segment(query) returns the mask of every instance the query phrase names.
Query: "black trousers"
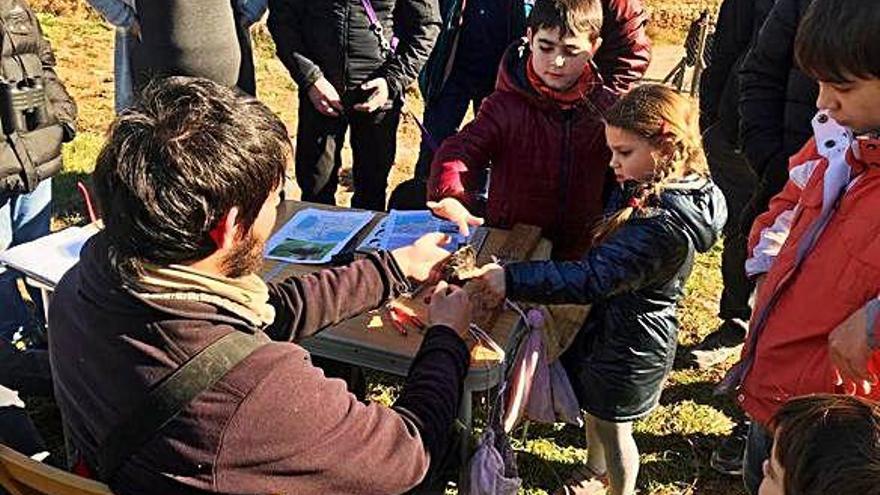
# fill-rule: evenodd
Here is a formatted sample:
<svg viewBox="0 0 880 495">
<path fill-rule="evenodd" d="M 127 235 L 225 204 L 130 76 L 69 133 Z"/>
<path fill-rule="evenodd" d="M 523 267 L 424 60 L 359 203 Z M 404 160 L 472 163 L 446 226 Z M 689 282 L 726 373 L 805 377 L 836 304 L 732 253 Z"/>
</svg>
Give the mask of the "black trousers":
<svg viewBox="0 0 880 495">
<path fill-rule="evenodd" d="M 744 264 L 747 258 L 747 242 L 748 232 L 741 229 L 741 218 L 758 185 L 758 179 L 745 158 L 727 138 L 718 124 L 705 131 L 704 142 L 709 167 L 714 181 L 722 191 L 726 201 L 728 212 L 728 219 L 724 227 L 724 248 L 722 254 L 722 270 L 723 291 L 721 296 L 719 317 L 725 320 L 737 318 L 747 322 L 751 314 L 749 303 L 751 284 L 746 275 Z"/>
<path fill-rule="evenodd" d="M 304 90 L 300 94 L 295 162 L 297 183 L 302 191 L 302 200 L 331 205 L 335 205 L 335 195 L 338 184 L 338 173 L 342 163 L 342 152 L 346 133 L 350 128 L 353 157 L 353 177 L 354 193 L 351 207 L 381 211 L 385 210 L 387 179 L 395 160 L 397 131 L 400 120 L 401 108 L 399 102 L 390 108 L 368 113 L 349 110 L 339 117 L 329 117 L 319 113 L 314 107 Z"/>
</svg>

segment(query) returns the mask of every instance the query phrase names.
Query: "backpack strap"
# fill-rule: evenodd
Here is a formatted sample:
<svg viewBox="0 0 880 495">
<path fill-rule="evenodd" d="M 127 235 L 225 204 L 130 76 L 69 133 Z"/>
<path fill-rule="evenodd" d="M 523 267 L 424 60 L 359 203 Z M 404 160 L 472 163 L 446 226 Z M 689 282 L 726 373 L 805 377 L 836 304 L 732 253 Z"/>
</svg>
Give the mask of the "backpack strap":
<svg viewBox="0 0 880 495">
<path fill-rule="evenodd" d="M 263 333 L 250 334 L 239 331 L 231 331 L 195 355 L 155 386 L 141 403 L 133 409 L 129 416 L 117 424 L 99 445 L 96 454 L 98 475 L 102 481 L 108 481 L 129 458 L 140 449 L 202 392 L 212 387 L 234 367 L 269 341 Z"/>
</svg>

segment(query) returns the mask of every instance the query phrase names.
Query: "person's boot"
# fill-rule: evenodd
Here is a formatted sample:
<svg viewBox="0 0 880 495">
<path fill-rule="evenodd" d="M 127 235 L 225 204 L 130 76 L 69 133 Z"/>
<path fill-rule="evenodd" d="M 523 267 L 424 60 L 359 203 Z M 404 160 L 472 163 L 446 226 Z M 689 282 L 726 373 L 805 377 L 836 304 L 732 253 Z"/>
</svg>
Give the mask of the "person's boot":
<svg viewBox="0 0 880 495">
<path fill-rule="evenodd" d="M 710 466 L 717 472 L 731 476 L 741 477 L 743 473 L 743 463 L 749 428 L 749 421 L 742 421 L 735 426 L 731 434 L 724 440 L 719 445 L 713 452 L 710 459 Z"/>
<path fill-rule="evenodd" d="M 733 355 L 738 354 L 744 341 L 748 327 L 747 322 L 735 318 L 726 320 L 714 331 L 706 336 L 703 341 L 691 351 L 691 358 L 694 365 L 701 369 L 706 369 L 724 362 Z"/>
</svg>

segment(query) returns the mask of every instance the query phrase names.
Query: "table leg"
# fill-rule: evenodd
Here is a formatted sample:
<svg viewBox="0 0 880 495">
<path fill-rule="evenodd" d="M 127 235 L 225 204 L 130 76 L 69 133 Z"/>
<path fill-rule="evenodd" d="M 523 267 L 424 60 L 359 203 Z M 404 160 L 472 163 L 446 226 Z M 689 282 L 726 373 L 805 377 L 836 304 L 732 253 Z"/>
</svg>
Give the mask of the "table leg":
<svg viewBox="0 0 880 495">
<path fill-rule="evenodd" d="M 466 480 L 469 475 L 470 446 L 474 435 L 473 424 L 473 404 L 474 394 L 472 388 L 465 384 L 463 390 L 463 394 L 459 412 L 459 420 L 464 428 L 460 444 L 460 454 L 461 464 L 459 474 L 458 487 L 460 491 L 466 484 Z"/>
</svg>

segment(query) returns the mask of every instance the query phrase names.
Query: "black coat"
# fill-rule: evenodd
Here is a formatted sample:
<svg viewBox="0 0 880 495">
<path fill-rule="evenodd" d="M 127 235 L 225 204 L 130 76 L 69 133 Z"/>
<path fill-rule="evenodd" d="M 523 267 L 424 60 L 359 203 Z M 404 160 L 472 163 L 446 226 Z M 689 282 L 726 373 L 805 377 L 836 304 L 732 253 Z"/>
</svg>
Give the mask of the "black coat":
<svg viewBox="0 0 880 495">
<path fill-rule="evenodd" d="M 416 77 L 430 54 L 440 29 L 440 16 L 436 0 L 371 0 L 372 5 L 382 25 L 385 37 L 389 42 L 395 34 L 400 41 L 393 57 L 386 59 L 381 52 L 378 38 L 370 29 L 370 22 L 360 0 L 269 0 L 268 26 L 276 45 L 278 55 L 301 90 L 305 90 L 323 75 L 342 94 L 373 78 L 383 77 L 388 81 L 391 100 L 397 100 Z"/>
<path fill-rule="evenodd" d="M 761 179 L 761 185 L 767 200 L 781 190 L 788 178 L 788 159 L 803 147 L 812 135 L 811 119 L 815 114 L 818 85 L 798 68 L 794 56 L 794 40 L 799 21 L 812 0 L 777 0 L 758 36 L 740 71 L 740 102 L 742 146 L 750 165 Z"/>
<path fill-rule="evenodd" d="M 724 0 L 719 11 L 711 51 L 710 64 L 705 70 L 700 81 L 700 128 L 704 134 L 709 127 L 716 124 L 720 125 L 729 143 L 739 143 L 740 118 L 739 113 L 739 70 L 760 29 L 773 6 L 774 0 Z"/>
<path fill-rule="evenodd" d="M 11 120 L 4 117 L 2 137 L 0 141 L 0 206 L 11 196 L 33 191 L 42 180 L 51 177 L 62 169 L 61 142 L 72 140 L 75 134 L 76 106 L 55 71 L 55 57 L 49 42 L 43 35 L 37 17 L 24 0 L 0 0 L 0 23 L 5 27 L 0 43 L 0 76 L 14 86 L 26 80 L 34 81 L 43 88 L 41 116 L 12 132 Z"/>
<path fill-rule="evenodd" d="M 582 260 L 570 262 L 533 262 L 509 264 L 506 268 L 507 295 L 512 299 L 547 304 L 558 303 L 593 304 L 590 315 L 575 340 L 562 359 L 582 407 L 590 414 L 609 421 L 630 421 L 646 415 L 658 402 L 663 381 L 672 367 L 677 341 L 676 305 L 683 295 L 685 283 L 693 267 L 695 251 L 704 252 L 711 248 L 718 238 L 727 215 L 724 199 L 716 185 L 702 179 L 679 182 L 680 187 L 667 189 L 662 195 L 659 207 L 650 209 L 645 215 L 629 220 L 605 241 L 591 249 Z M 616 193 L 610 203 L 612 212 L 625 204 L 621 194 Z"/>
<path fill-rule="evenodd" d="M 229 0 L 203 0 L 195 1 L 173 0 L 137 0 L 136 7 L 142 31 L 141 41 L 131 42 L 131 61 L 135 88 L 140 89 L 154 78 L 173 75 L 179 75 L 203 77 L 230 87 L 235 86 L 250 94 L 255 94 L 255 75 L 249 34 L 236 2 Z"/>
</svg>

